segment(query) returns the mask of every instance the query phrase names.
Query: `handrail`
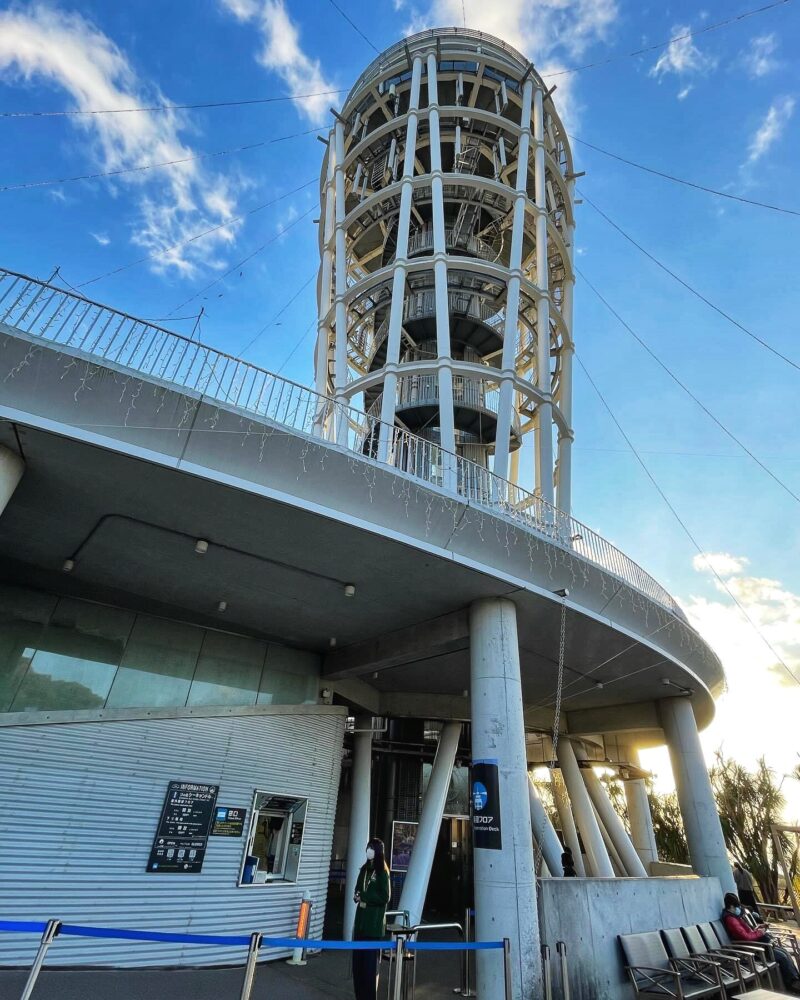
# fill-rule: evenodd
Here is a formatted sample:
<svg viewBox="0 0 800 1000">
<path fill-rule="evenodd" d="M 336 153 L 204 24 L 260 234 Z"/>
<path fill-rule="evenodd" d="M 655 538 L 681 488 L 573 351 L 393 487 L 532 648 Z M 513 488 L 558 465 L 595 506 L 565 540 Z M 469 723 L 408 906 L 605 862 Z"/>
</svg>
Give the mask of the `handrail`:
<svg viewBox="0 0 800 1000">
<path fill-rule="evenodd" d="M 43 342 L 87 362 L 87 374 L 92 365 L 107 365 L 192 393 L 219 405 L 227 405 L 252 418 L 273 422 L 343 448 L 373 462 L 378 462 L 488 511 L 598 567 L 653 600 L 686 623 L 685 615 L 670 594 L 635 562 L 600 535 L 545 500 L 485 468 L 397 426 L 381 424 L 378 415 L 367 414 L 215 348 L 29 276 L 0 268 L 0 334 L 18 331 L 33 342 Z"/>
</svg>

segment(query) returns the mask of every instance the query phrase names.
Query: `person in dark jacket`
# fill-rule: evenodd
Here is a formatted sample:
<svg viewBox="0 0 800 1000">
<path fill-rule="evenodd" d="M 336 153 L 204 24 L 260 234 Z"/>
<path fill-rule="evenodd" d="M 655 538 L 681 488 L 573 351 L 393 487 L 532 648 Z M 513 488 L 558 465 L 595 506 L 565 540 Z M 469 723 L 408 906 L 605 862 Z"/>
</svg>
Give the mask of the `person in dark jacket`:
<svg viewBox="0 0 800 1000">
<path fill-rule="evenodd" d="M 755 881 L 752 873 L 745 868 L 737 861 L 733 863 L 733 875 L 737 890 L 738 896 L 742 904 L 757 915 L 760 919 L 760 914 L 754 892 L 754 887 Z"/>
<path fill-rule="evenodd" d="M 577 872 L 575 868 L 574 858 L 570 846 L 565 846 L 561 856 L 561 860 L 564 877 L 577 877 Z"/>
<path fill-rule="evenodd" d="M 391 893 L 389 871 L 385 861 L 384 843 L 376 837 L 367 842 L 366 861 L 359 872 L 355 892 L 356 911 L 353 930 L 353 941 L 380 940 L 385 939 L 385 915 Z M 354 950 L 352 966 L 355 1000 L 377 1000 L 379 950 Z"/>
<path fill-rule="evenodd" d="M 754 929 L 746 922 L 739 897 L 732 893 L 727 893 L 724 898 L 724 909 L 722 913 L 722 920 L 729 936 L 734 941 L 771 944 L 785 985 L 792 993 L 800 994 L 800 974 L 788 952 L 773 943 L 765 925 L 761 924 Z"/>
</svg>

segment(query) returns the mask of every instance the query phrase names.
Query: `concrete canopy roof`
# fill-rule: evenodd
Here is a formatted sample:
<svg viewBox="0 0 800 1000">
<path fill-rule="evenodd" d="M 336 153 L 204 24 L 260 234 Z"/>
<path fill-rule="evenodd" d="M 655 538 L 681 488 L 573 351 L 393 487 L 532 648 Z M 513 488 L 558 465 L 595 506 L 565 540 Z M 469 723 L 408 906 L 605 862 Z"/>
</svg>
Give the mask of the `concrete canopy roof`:
<svg viewBox="0 0 800 1000">
<path fill-rule="evenodd" d="M 687 624 L 610 575 L 567 556 L 542 539 L 532 539 L 495 516 L 391 470 L 279 425 L 255 425 L 231 407 L 213 405 L 164 387 L 138 396 L 134 423 L 128 402 L 120 403 L 119 373 L 100 369 L 89 395 L 76 396 L 80 373 L 65 369 L 63 354 L 42 350 L 36 363 L 4 383 L 0 401 L 0 442 L 15 450 L 21 444 L 27 471 L 0 520 L 0 554 L 6 579 L 267 638 L 324 653 L 323 679 L 349 703 L 382 714 L 469 718 L 469 649 L 466 608 L 479 597 L 507 596 L 517 605 L 526 718 L 530 726 L 545 728 L 552 719 L 561 603 L 554 591 L 568 587 L 564 707 L 571 732 L 636 731 L 658 740 L 657 699 L 678 692 L 664 688 L 663 680 L 694 689 L 693 705 L 701 726 L 713 716 L 712 694 L 723 683 L 719 661 Z M 197 538 L 211 543 L 205 557 L 193 551 Z M 60 572 L 66 558 L 75 558 L 73 573 Z M 196 411 L 192 422 L 185 422 L 187 398 Z M 355 584 L 355 598 L 345 597 L 345 584 Z M 229 603 L 225 614 L 215 611 L 220 599 Z"/>
</svg>

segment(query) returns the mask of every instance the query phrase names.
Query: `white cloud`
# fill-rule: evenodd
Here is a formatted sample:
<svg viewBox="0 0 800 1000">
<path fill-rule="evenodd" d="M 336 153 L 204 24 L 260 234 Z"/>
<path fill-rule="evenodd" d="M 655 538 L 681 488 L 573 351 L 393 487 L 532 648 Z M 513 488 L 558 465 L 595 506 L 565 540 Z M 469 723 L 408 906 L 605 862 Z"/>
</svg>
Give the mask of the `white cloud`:
<svg viewBox="0 0 800 1000">
<path fill-rule="evenodd" d="M 672 29 L 672 35 L 674 39 L 661 54 L 656 62 L 649 71 L 650 76 L 660 79 L 670 74 L 680 77 L 707 72 L 716 65 L 715 59 L 704 54 L 694 43 L 689 34 L 691 30 L 688 25 L 675 25 Z"/>
<path fill-rule="evenodd" d="M 729 588 L 758 630 L 749 624 L 727 596 L 714 600 L 695 596 L 681 602 L 691 622 L 719 655 L 727 674 L 728 690 L 718 701 L 715 719 L 701 737 L 708 764 L 713 763 L 714 752 L 721 746 L 725 753 L 751 767 L 762 754 L 780 777 L 798 764 L 797 721 L 800 716 L 800 685 L 782 665 L 758 633 L 762 634 L 796 678 L 800 679 L 800 594 L 787 589 L 780 581 L 742 574 L 750 562 L 746 558 L 725 553 L 715 553 L 710 557 Z M 668 759 L 663 751 L 646 751 L 647 766 L 658 770 L 662 789 L 670 784 Z M 784 790 L 790 798 L 786 813 L 790 820 L 800 817 L 800 785 L 786 781 Z M 698 556 L 693 562 L 696 571 L 709 572 Z"/>
<path fill-rule="evenodd" d="M 775 69 L 779 64 L 774 55 L 778 47 L 778 41 L 775 33 L 759 36 L 751 40 L 750 47 L 742 52 L 741 59 L 749 75 L 754 78 L 763 77 Z"/>
<path fill-rule="evenodd" d="M 729 577 L 741 573 L 750 562 L 747 558 L 733 556 L 727 553 L 707 553 L 693 557 L 692 563 L 694 570 L 698 572 L 715 572 L 722 577 Z"/>
<path fill-rule="evenodd" d="M 748 156 L 745 164 L 753 164 L 760 160 L 782 136 L 786 126 L 793 115 L 796 101 L 792 96 L 784 96 L 776 99 L 771 105 L 765 117 L 753 136 L 748 147 Z"/>
<path fill-rule="evenodd" d="M 100 246 L 108 246 L 111 242 L 110 238 L 106 234 L 100 233 L 91 232 L 90 234 Z"/>
<path fill-rule="evenodd" d="M 43 81 L 62 89 L 70 97 L 70 106 L 78 110 L 115 109 L 169 103 L 157 88 L 140 80 L 119 46 L 84 17 L 37 3 L 0 12 L 0 70 L 6 73 L 6 80 L 26 84 Z M 231 183 L 219 174 L 211 174 L 194 161 L 156 171 L 128 174 L 116 181 L 137 194 L 137 213 L 131 240 L 150 254 L 187 238 L 207 221 L 220 222 L 235 205 Z M 185 122 L 176 112 L 140 112 L 136 113 L 76 116 L 70 122 L 91 140 L 88 149 L 102 170 L 111 170 L 193 156 L 194 151 L 179 138 Z M 191 276 L 199 264 L 217 266 L 216 251 L 233 238 L 233 231 L 227 227 L 208 237 L 152 261 L 154 271 L 174 270 Z"/>
<path fill-rule="evenodd" d="M 299 30 L 290 18 L 283 0 L 220 0 L 222 6 L 242 22 L 255 22 L 261 33 L 262 48 L 257 58 L 264 67 L 278 74 L 283 80 L 299 108 L 312 124 L 321 124 L 325 121 L 337 86 L 325 76 L 319 59 L 313 59 L 304 52 L 300 44 Z"/>
<path fill-rule="evenodd" d="M 677 95 L 677 100 L 684 100 L 689 94 L 693 89 L 693 85 L 689 84 L 680 90 Z"/>
<path fill-rule="evenodd" d="M 533 61 L 539 73 L 546 78 L 567 68 L 593 44 L 607 39 L 618 16 L 618 0 L 508 0 L 489 2 L 482 0 L 463 0 L 467 27 L 494 35 L 512 45 Z M 463 24 L 461 0 L 429 0 L 424 6 L 410 6 L 410 20 L 405 29 L 407 34 L 433 27 Z M 577 127 L 578 107 L 575 95 L 576 76 L 560 75 L 551 80 L 558 86 L 554 99 L 557 110 L 569 130 Z"/>
</svg>

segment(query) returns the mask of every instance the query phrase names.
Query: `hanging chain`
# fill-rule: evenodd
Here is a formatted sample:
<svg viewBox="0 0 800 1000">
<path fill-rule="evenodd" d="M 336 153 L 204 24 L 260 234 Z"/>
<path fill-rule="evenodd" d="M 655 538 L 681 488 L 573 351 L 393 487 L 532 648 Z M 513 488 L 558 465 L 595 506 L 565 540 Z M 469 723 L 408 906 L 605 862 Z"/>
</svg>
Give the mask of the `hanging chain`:
<svg viewBox="0 0 800 1000">
<path fill-rule="evenodd" d="M 565 656 L 567 597 L 566 591 L 562 597 L 560 621 L 558 664 L 555 707 L 551 740 L 552 746 L 551 757 L 549 766 L 551 775 L 554 774 L 554 770 L 557 763 L 557 751 L 559 739 Z M 543 851 L 542 847 L 547 819 L 546 811 L 543 811 L 542 823 L 536 845 L 535 871 L 538 878 L 541 874 Z M 550 873 L 555 876 L 559 873 Z"/>
</svg>

